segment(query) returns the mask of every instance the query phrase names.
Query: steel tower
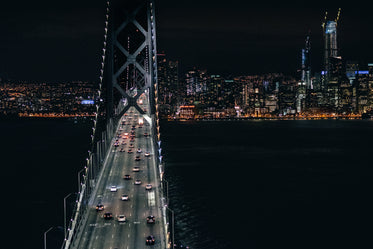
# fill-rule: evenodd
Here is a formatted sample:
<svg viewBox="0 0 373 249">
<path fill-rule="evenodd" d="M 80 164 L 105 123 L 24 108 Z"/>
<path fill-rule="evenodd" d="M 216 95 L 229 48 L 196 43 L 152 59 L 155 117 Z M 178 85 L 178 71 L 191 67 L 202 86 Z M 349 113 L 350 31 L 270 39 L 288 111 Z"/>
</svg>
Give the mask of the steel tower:
<svg viewBox="0 0 373 249">
<path fill-rule="evenodd" d="M 149 121 L 156 114 L 155 120 L 158 120 L 157 89 L 157 64 L 156 41 L 155 12 L 153 0 L 128 0 L 122 1 L 116 0 L 109 3 L 110 13 L 108 16 L 107 35 L 107 54 L 105 62 L 106 98 L 106 114 L 108 118 L 116 117 L 120 117 L 132 106 Z M 138 99 L 144 93 L 149 99 L 149 110 L 142 109 L 138 104 Z"/>
</svg>

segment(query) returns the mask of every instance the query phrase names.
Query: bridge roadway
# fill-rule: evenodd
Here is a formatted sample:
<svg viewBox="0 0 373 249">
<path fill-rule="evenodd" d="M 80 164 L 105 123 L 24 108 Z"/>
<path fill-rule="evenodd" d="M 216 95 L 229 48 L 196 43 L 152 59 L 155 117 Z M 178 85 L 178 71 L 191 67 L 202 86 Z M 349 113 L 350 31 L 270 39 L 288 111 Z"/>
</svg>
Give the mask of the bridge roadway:
<svg viewBox="0 0 373 249">
<path fill-rule="evenodd" d="M 151 131 L 150 125 L 144 120 L 144 125 L 140 128 L 138 122 L 138 113 L 132 106 L 131 109 L 121 119 L 126 124 L 119 123 L 116 136 L 121 136 L 118 140 L 119 146 L 114 146 L 116 137 L 113 140 L 104 170 L 97 186 L 96 191 L 90 202 L 90 208 L 87 219 L 77 238 L 77 243 L 73 246 L 74 248 L 105 249 L 159 248 L 166 248 L 164 238 L 164 226 L 160 208 L 160 186 L 157 174 L 157 170 Z M 154 236 L 155 240 L 155 245 L 146 245 L 146 237 L 150 235 Z M 130 142 L 130 137 L 132 125 L 136 126 L 134 142 Z M 116 217 L 122 213 L 127 217 L 127 222 L 119 222 Z M 102 215 L 107 212 L 111 212 L 114 218 L 110 220 L 104 219 Z M 146 218 L 150 215 L 155 216 L 155 224 L 148 224 Z M 102 203 L 105 209 L 102 211 L 96 211 L 96 204 Z M 129 200 L 125 201 L 120 199 L 123 194 L 129 195 Z M 118 187 L 117 192 L 111 192 L 110 188 L 114 185 Z M 146 184 L 152 184 L 152 190 L 146 190 L 145 188 Z M 127 174 L 131 176 L 131 180 L 125 180 L 123 176 Z M 140 168 L 140 172 L 132 172 L 135 166 Z M 138 179 L 143 182 L 139 185 L 133 183 Z M 135 161 L 135 156 L 140 156 L 140 161 Z M 132 153 L 127 152 L 133 144 Z M 150 156 L 145 156 L 145 152 L 150 152 Z M 141 153 L 137 152 L 138 147 L 143 151 Z M 125 133 L 128 133 L 128 138 L 124 138 Z M 147 133 L 150 135 L 145 137 L 143 133 Z"/>
</svg>

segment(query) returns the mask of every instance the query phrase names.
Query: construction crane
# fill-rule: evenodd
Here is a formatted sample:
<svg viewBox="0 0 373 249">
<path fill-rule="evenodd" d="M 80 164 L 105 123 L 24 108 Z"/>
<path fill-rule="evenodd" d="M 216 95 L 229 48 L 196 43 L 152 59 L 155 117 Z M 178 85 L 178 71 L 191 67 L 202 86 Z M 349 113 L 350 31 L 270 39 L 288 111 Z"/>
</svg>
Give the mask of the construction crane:
<svg viewBox="0 0 373 249">
<path fill-rule="evenodd" d="M 341 8 L 339 8 L 337 16 L 335 20 L 335 21 L 338 26 L 338 22 L 340 18 Z"/>
<path fill-rule="evenodd" d="M 321 26 L 322 26 L 324 32 L 325 34 L 325 29 L 327 17 L 328 12 L 326 10 L 325 14 L 324 21 L 323 21 Z"/>
</svg>

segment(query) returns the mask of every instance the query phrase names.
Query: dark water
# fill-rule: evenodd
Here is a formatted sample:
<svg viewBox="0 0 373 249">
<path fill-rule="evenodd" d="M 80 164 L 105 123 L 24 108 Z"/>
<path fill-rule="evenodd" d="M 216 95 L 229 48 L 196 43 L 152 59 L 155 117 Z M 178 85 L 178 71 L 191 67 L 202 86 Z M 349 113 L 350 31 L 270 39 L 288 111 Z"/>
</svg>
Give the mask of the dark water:
<svg viewBox="0 0 373 249">
<path fill-rule="evenodd" d="M 66 119 L 23 119 L 19 120 L 0 120 L 0 149 L 2 176 L 2 196 L 3 214 L 2 225 L 7 228 L 10 236 L 5 236 L 7 242 L 14 248 L 33 248 L 38 249 L 43 248 L 43 233 L 52 226 L 57 226 L 47 234 L 47 249 L 56 248 L 56 240 L 63 238 L 63 198 L 70 193 L 77 191 L 77 173 L 84 165 L 90 142 L 91 122 L 81 122 L 76 124 Z M 73 195 L 67 198 L 67 209 L 73 205 L 75 196 Z"/>
<path fill-rule="evenodd" d="M 165 155 L 167 176 L 171 184 L 170 197 L 176 218 L 176 235 L 179 242 L 192 248 L 357 248 L 373 248 L 372 237 L 372 225 L 373 122 L 369 121 L 252 121 L 250 122 L 210 122 L 190 124 L 184 123 L 165 123 L 162 127 L 163 144 Z"/>
<path fill-rule="evenodd" d="M 195 248 L 373 248 L 372 230 L 373 121 L 331 121 L 270 121 L 171 123 L 163 122 L 161 126 L 163 152 L 166 163 L 166 173 L 169 183 L 170 204 L 175 213 L 177 243 Z M 50 226 L 63 226 L 63 197 L 77 189 L 77 172 L 83 167 L 90 141 L 91 123 L 75 123 L 67 120 L 34 120 L 0 121 L 2 181 L 3 226 L 8 227 L 16 248 L 43 248 L 43 234 Z M 57 228 L 48 233 L 49 241 L 61 235 L 61 229 Z"/>
</svg>

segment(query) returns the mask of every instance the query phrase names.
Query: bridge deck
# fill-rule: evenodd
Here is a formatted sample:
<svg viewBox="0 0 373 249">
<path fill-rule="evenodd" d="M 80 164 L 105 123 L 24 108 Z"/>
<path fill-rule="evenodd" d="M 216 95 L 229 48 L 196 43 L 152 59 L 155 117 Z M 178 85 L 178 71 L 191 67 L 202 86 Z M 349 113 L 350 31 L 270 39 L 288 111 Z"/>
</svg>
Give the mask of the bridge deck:
<svg viewBox="0 0 373 249">
<path fill-rule="evenodd" d="M 160 183 L 158 177 L 158 172 L 154 150 L 154 144 L 151 127 L 144 118 L 144 125 L 140 128 L 138 122 L 139 115 L 135 109 L 131 107 L 130 111 L 121 118 L 116 135 L 121 134 L 117 137 L 119 146 L 114 146 L 116 138 L 114 137 L 104 169 L 89 204 L 90 209 L 82 230 L 81 228 L 76 240 L 73 244 L 73 248 L 88 248 L 93 249 L 106 248 L 121 248 L 125 249 L 136 248 L 147 248 L 146 241 L 146 237 L 150 235 L 154 236 L 156 244 L 149 246 L 153 248 L 166 248 L 164 225 L 162 214 L 160 199 Z M 119 222 L 116 217 L 122 213 L 127 217 L 127 222 Z M 104 219 L 103 216 L 105 212 L 111 212 L 114 217 L 110 220 Z M 147 224 L 147 218 L 150 215 L 155 216 L 155 224 Z M 134 129 L 135 137 L 132 143 L 130 137 L 133 124 L 137 127 Z M 96 204 L 102 203 L 105 209 L 102 211 L 96 211 Z M 129 195 L 129 200 L 125 201 L 120 199 L 123 194 Z M 146 190 L 145 188 L 146 184 L 152 184 L 152 190 Z M 125 180 L 123 176 L 127 174 L 131 176 L 131 180 Z M 111 186 L 117 186 L 117 192 L 111 192 Z M 139 167 L 140 171 L 138 173 L 133 171 L 133 167 Z M 138 185 L 133 184 L 138 178 L 142 183 Z M 140 156 L 140 161 L 135 161 L 135 156 Z M 151 156 L 145 156 L 145 152 L 149 152 Z M 141 152 L 137 152 L 137 148 L 141 148 Z M 126 132 L 129 138 L 124 138 Z M 143 136 L 147 132 L 150 136 Z M 127 152 L 132 148 L 132 153 Z M 126 122 L 123 126 L 121 121 Z"/>
</svg>

